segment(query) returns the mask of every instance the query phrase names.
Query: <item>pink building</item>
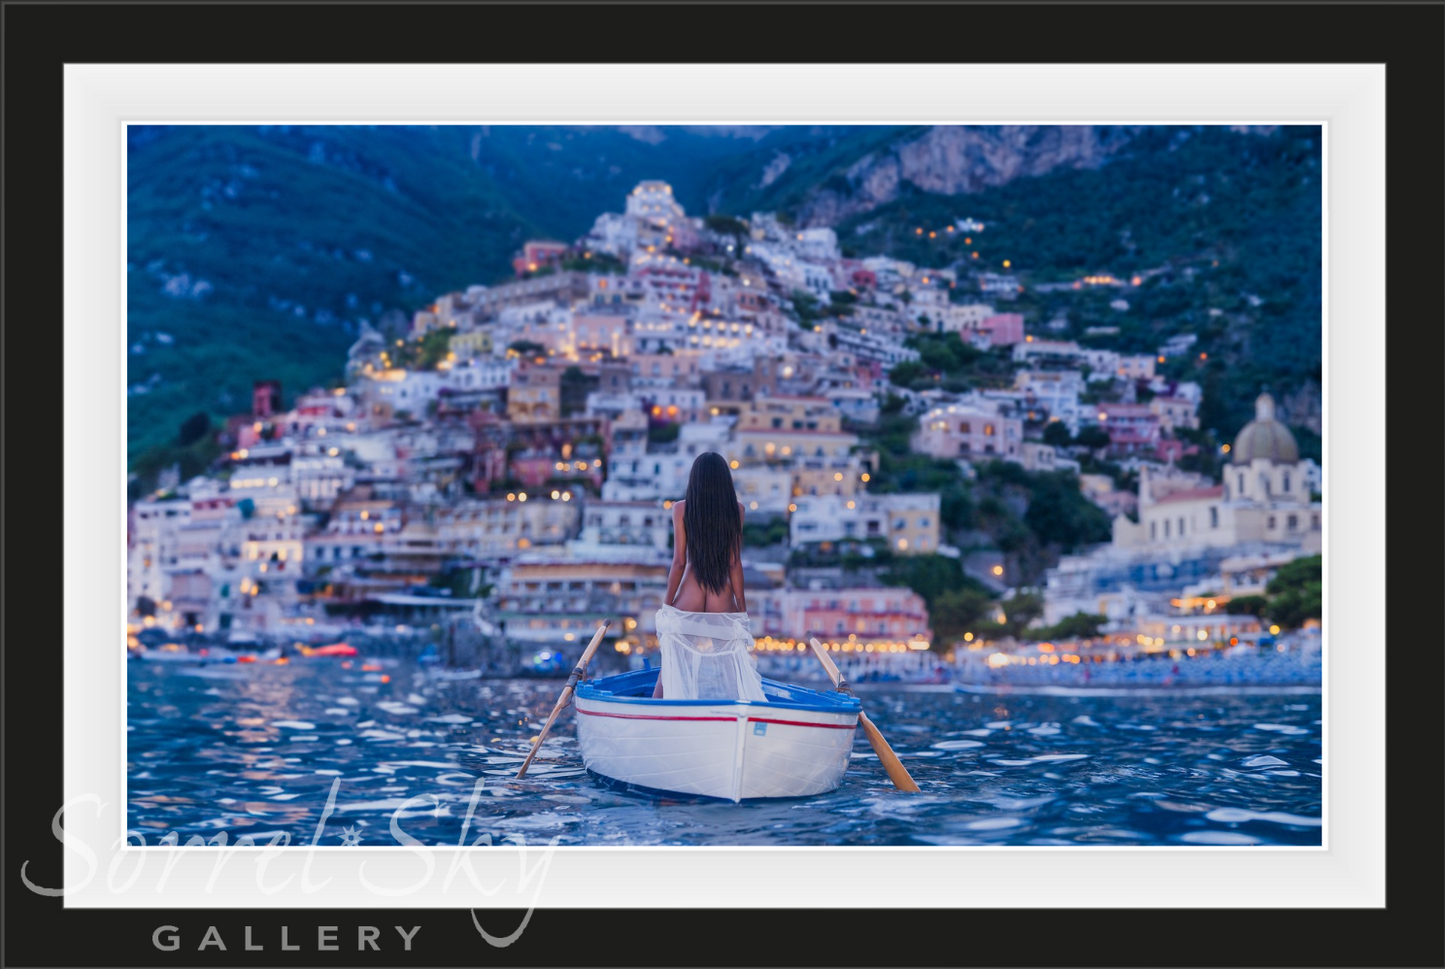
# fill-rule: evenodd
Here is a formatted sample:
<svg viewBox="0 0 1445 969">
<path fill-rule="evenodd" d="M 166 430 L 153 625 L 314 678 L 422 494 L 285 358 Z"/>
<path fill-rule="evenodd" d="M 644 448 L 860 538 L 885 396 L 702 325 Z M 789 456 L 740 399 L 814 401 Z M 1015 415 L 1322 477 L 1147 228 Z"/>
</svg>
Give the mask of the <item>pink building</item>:
<svg viewBox="0 0 1445 969">
<path fill-rule="evenodd" d="M 1184 456 L 1198 453 L 1199 449 L 1198 445 L 1188 444 L 1181 440 L 1172 438 L 1161 438 L 1154 455 L 1158 460 L 1166 462 L 1176 462 Z"/>
<path fill-rule="evenodd" d="M 849 275 L 849 282 L 853 288 L 863 291 L 874 291 L 877 287 L 877 276 L 873 271 L 862 268 L 856 268 Z"/>
<path fill-rule="evenodd" d="M 896 642 L 931 639 L 927 608 L 922 598 L 910 589 L 889 587 L 827 590 L 777 589 L 754 593 L 750 598 L 757 602 L 752 614 L 758 619 L 753 629 L 754 637 L 768 636 L 805 641 L 810 636 L 831 639 L 853 635 L 860 641 Z"/>
<path fill-rule="evenodd" d="M 1119 403 L 1100 403 L 1096 414 L 1097 424 L 1110 435 L 1110 451 L 1117 454 L 1157 453 L 1161 439 L 1159 419 L 1148 405 Z"/>
<path fill-rule="evenodd" d="M 1023 342 L 1025 338 L 1023 315 L 1016 313 L 1002 313 L 985 318 L 978 325 L 978 332 L 987 336 L 992 346 L 1010 346 Z"/>
<path fill-rule="evenodd" d="M 940 406 L 929 411 L 920 417 L 918 430 L 910 441 L 912 450 L 935 458 L 950 459 L 990 460 L 995 459 L 1019 461 L 1023 435 L 1023 422 L 1017 418 L 1004 416 L 996 406 L 986 403 L 974 404 L 965 403 Z"/>
<path fill-rule="evenodd" d="M 566 244 L 558 242 L 530 241 L 525 243 L 521 254 L 513 258 L 514 271 L 518 277 L 522 277 L 543 267 L 554 264 L 564 256 L 568 248 Z"/>
</svg>

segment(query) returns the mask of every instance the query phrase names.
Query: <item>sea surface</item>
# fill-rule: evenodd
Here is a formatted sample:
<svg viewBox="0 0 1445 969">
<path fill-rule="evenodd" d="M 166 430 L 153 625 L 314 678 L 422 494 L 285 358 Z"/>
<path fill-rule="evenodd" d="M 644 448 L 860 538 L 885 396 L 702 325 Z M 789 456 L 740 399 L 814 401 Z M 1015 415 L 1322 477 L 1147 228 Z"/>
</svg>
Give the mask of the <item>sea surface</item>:
<svg viewBox="0 0 1445 969">
<path fill-rule="evenodd" d="M 840 788 L 824 796 L 738 804 L 694 799 L 667 799 L 616 790 L 585 772 L 576 746 L 571 708 L 563 711 L 524 781 L 512 778 L 564 685 L 562 679 L 446 680 L 407 659 L 364 663 L 312 657 L 282 665 L 128 661 L 128 809 L 132 843 L 248 836 L 263 844 L 286 832 L 292 845 L 398 845 L 391 823 L 426 845 L 477 841 L 606 845 L 1321 845 L 1322 728 L 1320 692 L 1308 687 L 1121 690 L 1053 687 L 914 690 L 881 686 L 858 692 L 864 706 L 923 790 L 920 795 L 895 792 L 861 730 L 856 733 L 852 763 Z"/>
</svg>

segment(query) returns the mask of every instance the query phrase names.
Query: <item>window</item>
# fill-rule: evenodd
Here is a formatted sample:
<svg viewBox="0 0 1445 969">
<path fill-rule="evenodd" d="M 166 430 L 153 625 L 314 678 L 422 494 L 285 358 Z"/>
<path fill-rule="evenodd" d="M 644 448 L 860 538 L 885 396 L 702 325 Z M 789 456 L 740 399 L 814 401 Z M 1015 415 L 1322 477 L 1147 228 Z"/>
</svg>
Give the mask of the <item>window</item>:
<svg viewBox="0 0 1445 969">
<path fill-rule="evenodd" d="M 1316 514 L 1312 516 L 1312 530 L 1320 530 L 1320 516 Z"/>
<path fill-rule="evenodd" d="M 1288 472 L 1284 472 L 1282 478 L 1282 490 L 1288 493 L 1291 489 L 1291 480 Z"/>
<path fill-rule="evenodd" d="M 1287 518 L 1287 529 L 1291 531 L 1297 530 L 1298 526 L 1298 516 L 1294 514 L 1290 514 Z"/>
<path fill-rule="evenodd" d="M 963 434 L 971 434 L 971 424 L 968 422 L 960 422 L 959 427 L 959 432 Z"/>
<path fill-rule="evenodd" d="M 1165 520 L 1164 525 L 1164 535 L 1166 538 L 1170 537 L 1170 522 L 1167 520 Z"/>
<path fill-rule="evenodd" d="M 1185 519 L 1181 516 L 1178 521 L 1178 534 L 1182 537 L 1185 533 Z"/>
<path fill-rule="evenodd" d="M 994 425 L 990 424 L 986 424 L 984 427 L 984 436 L 993 436 L 995 432 Z"/>
<path fill-rule="evenodd" d="M 1210 512 L 1210 528 L 1218 528 L 1218 508 L 1212 505 L 1209 510 Z"/>
<path fill-rule="evenodd" d="M 1245 492 L 1245 478 L 1243 474 L 1238 475 L 1238 486 L 1237 490 L 1238 494 L 1243 495 Z"/>
<path fill-rule="evenodd" d="M 1277 523 L 1276 516 L 1270 515 L 1267 520 L 1267 528 L 1270 530 L 1275 530 Z"/>
</svg>

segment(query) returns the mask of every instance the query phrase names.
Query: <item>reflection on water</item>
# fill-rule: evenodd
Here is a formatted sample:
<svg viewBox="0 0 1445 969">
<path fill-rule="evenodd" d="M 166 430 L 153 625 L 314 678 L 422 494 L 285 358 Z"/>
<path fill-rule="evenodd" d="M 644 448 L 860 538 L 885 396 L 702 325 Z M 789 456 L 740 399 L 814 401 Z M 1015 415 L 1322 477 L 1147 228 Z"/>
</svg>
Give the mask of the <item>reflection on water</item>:
<svg viewBox="0 0 1445 969">
<path fill-rule="evenodd" d="M 1317 845 L 1321 843 L 1321 697 L 1315 691 L 1086 691 L 1049 688 L 1033 693 L 875 691 L 862 694 L 864 705 L 922 788 L 922 795 L 898 795 L 859 730 L 849 772 L 838 791 L 811 798 L 745 804 L 658 799 L 611 790 L 581 768 L 569 710 L 560 717 L 525 781 L 511 780 L 560 690 L 561 680 L 442 680 L 403 660 L 370 670 L 315 658 L 278 667 L 129 661 L 129 826 L 152 844 L 172 831 L 180 838 L 251 835 L 259 842 L 286 831 L 294 844 L 310 844 L 321 823 L 320 845 L 340 845 L 344 828 L 359 829 L 363 845 L 394 845 L 390 821 L 425 844 L 457 844 L 473 797 L 478 797 L 465 838 L 523 836 L 529 843 L 559 836 L 561 844 L 676 845 L 1087 845 Z M 328 796 L 339 777 L 333 812 L 323 820 Z"/>
</svg>

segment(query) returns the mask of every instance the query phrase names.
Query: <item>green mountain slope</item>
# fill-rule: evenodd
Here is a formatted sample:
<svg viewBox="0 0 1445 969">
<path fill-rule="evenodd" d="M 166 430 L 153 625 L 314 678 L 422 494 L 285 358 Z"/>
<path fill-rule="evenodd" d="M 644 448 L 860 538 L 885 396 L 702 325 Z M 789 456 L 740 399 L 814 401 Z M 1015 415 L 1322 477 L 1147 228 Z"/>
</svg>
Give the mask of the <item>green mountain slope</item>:
<svg viewBox="0 0 1445 969">
<path fill-rule="evenodd" d="M 1107 273 L 1123 278 L 1157 269 L 1140 288 L 1127 291 L 1106 287 L 1027 295 L 1006 308 L 1022 311 L 1032 328 L 1064 315 L 1069 326 L 1056 336 L 1129 352 L 1153 352 L 1171 335 L 1194 332 L 1200 340 L 1187 359 L 1173 358 L 1162 369 L 1172 376 L 1200 381 L 1206 393 L 1200 419 L 1227 439 L 1253 415 L 1253 399 L 1264 385 L 1281 398 L 1301 398 L 1294 406 L 1297 426 L 1321 380 L 1321 142 L 1318 127 L 1284 128 L 1267 135 L 1236 133 L 1221 127 L 1146 129 L 1097 169 L 1061 169 L 975 193 L 946 196 L 917 192 L 840 224 L 839 242 L 864 254 L 887 253 L 931 268 L 957 264 L 967 270 L 1016 273 L 1026 285 Z M 945 231 L 960 218 L 972 218 L 985 224 L 984 232 Z M 1088 335 L 1089 327 L 1118 327 L 1119 333 Z M 1109 306 L 1123 297 L 1126 311 Z"/>
<path fill-rule="evenodd" d="M 528 237 L 576 238 L 604 211 L 620 211 L 626 192 L 642 178 L 666 178 L 690 213 L 785 209 L 804 222 L 837 221 L 845 252 L 888 252 L 927 265 L 1000 270 L 1006 258 L 1027 283 L 1165 268 L 1130 296 L 1126 312 L 1109 307 L 1117 291 L 1029 294 L 1016 304 L 1035 327 L 1064 313 L 1070 335 L 1095 345 L 1150 351 L 1173 332 L 1197 332 L 1208 361 L 1170 361 L 1165 370 L 1205 384 L 1205 424 L 1229 435 L 1244 421 L 1260 384 L 1308 402 L 1319 381 L 1320 159 L 1317 129 L 1283 129 L 1263 137 L 1215 129 L 934 129 L 893 126 L 822 126 L 721 133 L 674 127 L 271 127 L 178 126 L 132 128 L 129 135 L 129 456 L 173 440 L 182 421 L 198 411 L 217 419 L 246 407 L 253 379 L 280 378 L 288 394 L 334 379 L 361 320 L 397 323 L 440 292 L 507 277 L 512 253 Z M 918 235 L 969 215 L 989 226 L 965 245 L 960 234 Z M 1119 326 L 1118 335 L 1086 335 L 1090 326 Z"/>
<path fill-rule="evenodd" d="M 528 237 L 575 238 L 602 212 L 621 210 L 626 192 L 642 178 L 672 180 L 685 201 L 700 206 L 699 178 L 720 158 L 753 149 L 753 137 L 711 136 L 680 128 L 645 129 L 513 127 L 275 127 L 179 126 L 131 128 L 128 141 L 128 327 L 130 344 L 129 453 L 133 461 L 144 449 L 170 441 L 182 419 L 201 410 L 217 418 L 245 407 L 253 379 L 277 377 L 290 394 L 338 376 L 344 352 L 364 318 L 372 323 L 412 311 L 441 292 L 508 276 L 512 254 Z"/>
</svg>

